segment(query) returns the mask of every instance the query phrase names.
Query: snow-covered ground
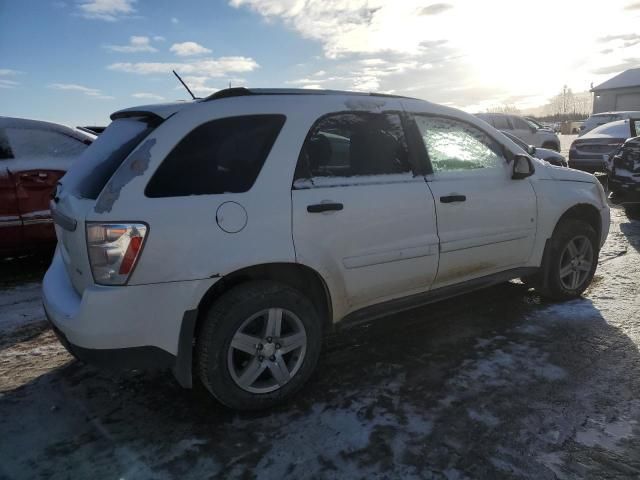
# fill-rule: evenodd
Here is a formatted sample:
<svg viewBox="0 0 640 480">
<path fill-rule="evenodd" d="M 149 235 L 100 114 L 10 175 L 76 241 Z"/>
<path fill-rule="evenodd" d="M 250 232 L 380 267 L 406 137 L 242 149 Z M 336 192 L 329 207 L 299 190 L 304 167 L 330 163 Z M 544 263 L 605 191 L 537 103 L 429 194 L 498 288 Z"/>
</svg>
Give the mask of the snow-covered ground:
<svg viewBox="0 0 640 480">
<path fill-rule="evenodd" d="M 223 409 L 200 388 L 189 391 L 178 388 L 170 373 L 110 375 L 73 362 L 46 327 L 37 299 L 38 283 L 28 282 L 0 293 L 0 478 L 430 478 L 529 478 L 533 479 L 640 478 L 640 222 L 630 220 L 616 208 L 611 231 L 593 285 L 582 299 L 561 303 L 548 303 L 516 281 L 357 327 L 331 337 L 314 379 L 291 403 L 264 413 L 240 414 Z"/>
<path fill-rule="evenodd" d="M 558 135 L 559 140 L 560 138 L 561 153 L 568 161 L 568 155 L 570 147 L 572 143 L 579 136 L 575 135 Z"/>
<path fill-rule="evenodd" d="M 0 331 L 5 334 L 20 327 L 29 325 L 44 320 L 41 302 L 41 285 L 37 282 L 33 282 L 7 288 L 0 290 Z"/>
</svg>

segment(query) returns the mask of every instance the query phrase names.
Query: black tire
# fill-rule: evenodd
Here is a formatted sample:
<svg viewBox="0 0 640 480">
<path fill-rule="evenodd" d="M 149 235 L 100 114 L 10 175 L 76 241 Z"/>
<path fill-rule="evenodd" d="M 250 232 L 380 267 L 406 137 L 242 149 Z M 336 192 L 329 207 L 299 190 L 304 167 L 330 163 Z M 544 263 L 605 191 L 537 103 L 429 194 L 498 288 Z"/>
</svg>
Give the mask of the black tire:
<svg viewBox="0 0 640 480">
<path fill-rule="evenodd" d="M 526 286 L 530 288 L 537 288 L 541 285 L 542 281 L 542 275 L 539 271 L 539 273 L 535 273 L 530 275 L 525 276 L 520 278 L 520 281 Z"/>
<path fill-rule="evenodd" d="M 560 150 L 560 148 L 558 144 L 554 142 L 545 142 L 544 144 L 543 142 L 542 148 L 553 150 L 557 152 L 561 151 Z"/>
<path fill-rule="evenodd" d="M 635 220 L 640 220 L 640 203 L 635 203 L 631 204 L 628 204 L 624 206 L 626 216 L 630 219 Z"/>
<path fill-rule="evenodd" d="M 561 222 L 556 228 L 550 241 L 546 271 L 546 284 L 541 293 L 545 296 L 557 300 L 564 300 L 579 297 L 590 284 L 596 270 L 599 251 L 599 242 L 595 230 L 586 222 L 575 219 L 568 219 Z M 568 243 L 583 237 L 589 242 L 592 254 L 590 269 L 585 271 L 586 275 L 573 287 L 567 287 L 567 277 L 561 278 L 561 262 L 568 257 L 563 257 L 570 244 Z"/>
<path fill-rule="evenodd" d="M 311 302 L 300 292 L 286 285 L 270 281 L 256 281 L 240 285 L 223 294 L 208 310 L 201 329 L 196 340 L 196 351 L 197 371 L 202 383 L 217 400 L 228 407 L 239 410 L 257 410 L 271 407 L 286 400 L 296 393 L 307 381 L 316 367 L 321 350 L 322 338 L 322 325 L 319 315 Z M 231 342 L 243 324 L 258 313 L 269 309 L 281 309 L 297 318 L 304 328 L 306 335 L 306 350 L 296 359 L 301 363 L 288 381 L 274 391 L 259 393 L 247 391 L 232 376 L 236 363 L 231 356 Z M 268 365 L 264 369 L 266 377 L 270 375 L 274 364 L 263 357 L 261 361 Z M 257 352 L 253 358 L 240 350 L 240 354 L 248 356 L 247 365 L 258 360 Z M 267 346 L 278 345 L 274 341 Z M 264 318 L 266 328 L 266 318 L 258 316 L 257 319 Z M 276 381 L 275 374 L 271 381 Z"/>
</svg>

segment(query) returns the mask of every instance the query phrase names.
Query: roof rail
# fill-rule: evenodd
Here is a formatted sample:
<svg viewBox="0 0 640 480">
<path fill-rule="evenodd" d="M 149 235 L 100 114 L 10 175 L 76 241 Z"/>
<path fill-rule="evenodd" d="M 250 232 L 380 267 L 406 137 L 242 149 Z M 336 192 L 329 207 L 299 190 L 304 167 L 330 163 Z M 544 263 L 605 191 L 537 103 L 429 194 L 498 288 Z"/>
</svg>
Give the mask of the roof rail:
<svg viewBox="0 0 640 480">
<path fill-rule="evenodd" d="M 267 88 L 262 88 L 250 89 L 243 87 L 234 87 L 217 91 L 213 94 L 199 101 L 204 102 L 226 98 L 244 96 L 280 95 L 346 95 L 369 96 L 383 97 L 406 98 L 411 98 L 402 96 L 389 94 L 377 93 L 356 92 L 348 91 L 315 89 L 275 88 L 271 89 Z"/>
</svg>

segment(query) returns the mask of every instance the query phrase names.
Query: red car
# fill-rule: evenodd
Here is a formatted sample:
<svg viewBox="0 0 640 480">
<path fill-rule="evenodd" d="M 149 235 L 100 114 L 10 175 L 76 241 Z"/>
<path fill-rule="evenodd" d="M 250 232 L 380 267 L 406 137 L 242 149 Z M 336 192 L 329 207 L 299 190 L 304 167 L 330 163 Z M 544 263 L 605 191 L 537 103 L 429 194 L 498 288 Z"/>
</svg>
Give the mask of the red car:
<svg viewBox="0 0 640 480">
<path fill-rule="evenodd" d="M 47 122 L 5 117 L 0 117 L 0 258 L 51 247 L 55 244 L 56 239 L 49 208 L 52 193 L 58 181 L 64 174 L 73 161 L 95 140 L 95 136 L 77 129 Z"/>
</svg>

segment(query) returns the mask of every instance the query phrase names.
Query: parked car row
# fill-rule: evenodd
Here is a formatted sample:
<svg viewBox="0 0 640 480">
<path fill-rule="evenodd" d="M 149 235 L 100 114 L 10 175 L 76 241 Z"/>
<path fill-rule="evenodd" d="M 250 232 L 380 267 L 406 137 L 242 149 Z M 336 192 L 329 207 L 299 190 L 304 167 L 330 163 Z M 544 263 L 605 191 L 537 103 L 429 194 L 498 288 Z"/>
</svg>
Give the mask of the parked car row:
<svg viewBox="0 0 640 480">
<path fill-rule="evenodd" d="M 415 99 L 349 92 L 234 88 L 191 102 L 143 106 L 114 112 L 110 126 L 83 153 L 59 182 L 51 205 L 59 245 L 43 283 L 43 306 L 61 342 L 81 360 L 114 368 L 171 367 L 180 384 L 189 388 L 197 378 L 219 402 L 237 409 L 265 408 L 288 399 L 306 383 L 317 365 L 324 334 L 337 324 L 378 317 L 518 277 L 550 298 L 567 299 L 580 295 L 591 283 L 609 227 L 610 215 L 605 192 L 593 175 L 555 166 L 531 156 L 558 137 L 515 116 L 486 116 L 490 123 L 458 110 Z M 536 141 L 527 141 L 515 134 L 520 126 Z M 504 134 L 491 125 L 509 126 Z"/>
<path fill-rule="evenodd" d="M 559 152 L 560 150 L 560 141 L 555 132 L 530 119 L 525 118 L 517 115 L 496 113 L 480 113 L 475 115 L 489 124 L 498 130 L 510 133 L 521 140 L 526 144 Z"/>
<path fill-rule="evenodd" d="M 640 111 L 620 111 L 618 112 L 608 112 L 593 114 L 586 120 L 580 128 L 579 135 L 580 136 L 584 135 L 597 127 L 616 121 L 628 119 L 640 119 Z"/>
<path fill-rule="evenodd" d="M 520 139 L 511 133 L 503 130 L 502 133 L 519 146 L 523 150 L 529 154 L 556 166 L 567 167 L 568 164 L 564 156 L 557 152 L 558 151 L 543 148 L 539 148 L 532 145 L 528 145 Z"/>
<path fill-rule="evenodd" d="M 624 119 L 605 124 L 597 127 L 573 141 L 569 151 L 569 167 L 593 173 L 599 171 L 601 172 L 606 171 L 606 160 L 628 139 L 636 136 L 640 119 L 636 120 L 632 119 Z"/>
</svg>

